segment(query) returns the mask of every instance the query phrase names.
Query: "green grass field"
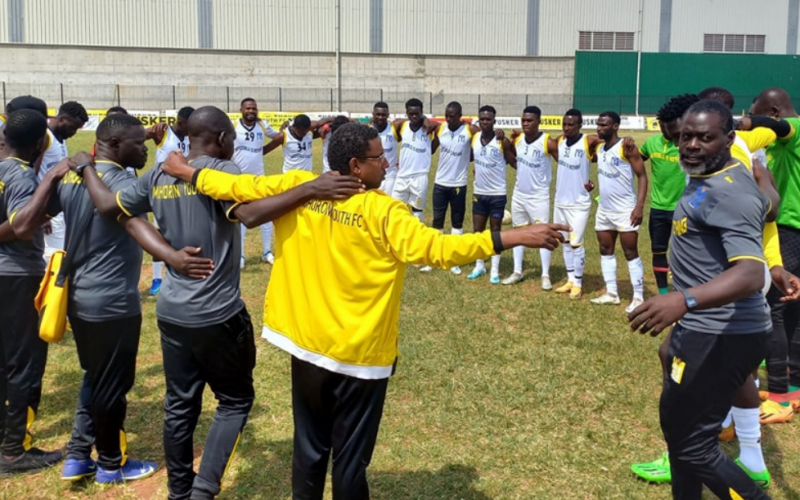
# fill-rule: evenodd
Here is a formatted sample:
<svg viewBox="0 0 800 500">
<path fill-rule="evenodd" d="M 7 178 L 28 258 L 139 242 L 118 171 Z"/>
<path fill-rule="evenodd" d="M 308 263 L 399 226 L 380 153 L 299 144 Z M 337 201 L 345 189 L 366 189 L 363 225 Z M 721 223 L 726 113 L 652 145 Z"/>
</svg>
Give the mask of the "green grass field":
<svg viewBox="0 0 800 500">
<path fill-rule="evenodd" d="M 409 267 L 400 320 L 400 356 L 397 373 L 391 381 L 381 429 L 369 474 L 373 498 L 380 500 L 411 499 L 475 500 L 548 499 L 671 499 L 669 486 L 650 485 L 636 479 L 628 469 L 631 462 L 653 460 L 665 450 L 658 423 L 658 404 L 661 382 L 656 350 L 661 340 L 630 333 L 623 311 L 632 295 L 623 258 L 618 264 L 622 306 L 594 306 L 588 302 L 603 289 L 594 231 L 587 231 L 587 258 L 583 300 L 574 302 L 564 296 L 540 292 L 538 251 L 526 251 L 524 283 L 511 287 L 490 285 L 487 277 L 474 283 L 441 270 L 424 275 Z M 92 484 L 67 485 L 59 480 L 60 467 L 35 476 L 2 481 L 1 493 L 7 499 L 165 498 L 167 494 L 161 438 L 164 386 L 154 300 L 145 294 L 152 274 L 146 262 L 142 275 L 144 318 L 136 384 L 130 394 L 127 427 L 130 451 L 136 458 L 157 460 L 162 469 L 148 480 L 104 490 Z M 259 339 L 256 379 L 257 398 L 238 453 L 225 482 L 221 499 L 287 499 L 291 497 L 292 421 L 290 402 L 289 356 Z M 68 440 L 81 377 L 74 344 L 70 337 L 51 347 L 40 414 L 34 429 L 39 447 L 63 448 Z M 769 494 L 779 500 L 800 499 L 800 431 L 795 423 L 763 428 L 764 447 L 773 481 Z M 247 235 L 248 262 L 242 277 L 242 293 L 260 333 L 264 293 L 271 267 L 260 262 L 260 234 L 256 229 Z M 214 408 L 214 397 L 207 391 L 205 409 L 194 439 L 198 460 Z M 647 231 L 641 231 L 640 250 L 645 261 L 647 296 L 654 294 Z M 84 131 L 69 142 L 70 152 L 90 148 L 94 135 Z M 554 254 L 551 276 L 556 284 L 566 277 L 560 249 Z M 276 151 L 265 158 L 267 173 L 280 173 L 281 153 Z M 513 270 L 510 252 L 502 257 L 501 273 L 504 278 Z M 315 145 L 315 169 L 321 166 L 319 143 Z M 725 447 L 730 455 L 737 453 L 736 445 Z M 640 145 L 647 134 L 635 133 Z"/>
</svg>

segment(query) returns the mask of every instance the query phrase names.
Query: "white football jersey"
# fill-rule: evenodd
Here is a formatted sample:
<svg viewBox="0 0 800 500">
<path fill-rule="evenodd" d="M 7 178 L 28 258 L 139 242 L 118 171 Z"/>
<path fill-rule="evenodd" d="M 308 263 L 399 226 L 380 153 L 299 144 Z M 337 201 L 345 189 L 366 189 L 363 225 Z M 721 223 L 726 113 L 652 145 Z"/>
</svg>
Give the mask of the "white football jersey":
<svg viewBox="0 0 800 500">
<path fill-rule="evenodd" d="M 171 151 L 179 151 L 186 157 L 189 153 L 189 145 L 190 143 L 188 135 L 181 140 L 169 125 L 162 138 L 162 141 L 157 146 L 155 157 L 155 163 L 157 165 L 165 161 Z"/>
<path fill-rule="evenodd" d="M 472 141 L 472 148 L 475 167 L 474 194 L 481 195 L 501 196 L 507 195 L 506 164 L 502 143 L 495 136 L 484 146 L 481 141 L 481 134 L 475 134 Z"/>
<path fill-rule="evenodd" d="M 427 133 L 425 127 L 421 126 L 417 131 L 413 131 L 410 127 L 410 121 L 404 121 L 401 127 L 400 136 L 402 140 L 401 149 L 399 160 L 398 177 L 404 178 L 413 177 L 423 174 L 428 174 L 430 170 L 432 151 L 431 138 Z"/>
<path fill-rule="evenodd" d="M 398 169 L 398 141 L 399 137 L 393 123 L 389 122 L 383 131 L 378 131 L 389 167 L 386 170 L 386 177 L 392 177 L 397 175 Z M 374 124 L 371 126 L 377 130 Z"/>
<path fill-rule="evenodd" d="M 38 180 L 41 182 L 48 171 L 59 162 L 68 156 L 68 150 L 65 142 L 60 142 L 49 128 L 46 129 L 47 134 L 46 138 L 48 146 L 42 156 L 40 167 L 38 174 Z"/>
<path fill-rule="evenodd" d="M 463 124 L 454 131 L 450 130 L 447 123 L 441 123 L 436 135 L 439 140 L 439 155 L 435 179 L 435 184 L 448 187 L 462 187 L 467 185 L 467 178 L 470 159 L 470 151 L 472 136 L 470 124 Z"/>
<path fill-rule="evenodd" d="M 605 144 L 599 147 L 597 153 L 598 183 L 600 198 L 600 207 L 611 212 L 629 212 L 635 208 L 637 201 L 637 195 L 634 186 L 634 173 L 630 163 L 624 154 L 622 144 L 624 140 L 620 139 L 607 150 Z"/>
<path fill-rule="evenodd" d="M 284 132 L 283 152 L 284 158 L 283 169 L 283 173 L 293 170 L 299 170 L 312 171 L 312 148 L 313 134 L 310 132 L 300 139 L 295 138 L 288 127 Z"/>
<path fill-rule="evenodd" d="M 552 159 L 548 151 L 549 134 L 541 132 L 539 136 L 532 143 L 528 143 L 524 135 L 517 137 L 515 143 L 517 158 L 517 166 L 515 192 L 530 197 L 549 199 L 552 179 Z"/>
<path fill-rule="evenodd" d="M 256 175 L 263 175 L 264 171 L 263 148 L 266 137 L 273 138 L 279 133 L 268 124 L 259 119 L 250 127 L 246 126 L 240 118 L 234 122 L 236 135 L 234 146 L 234 153 L 233 160 L 243 173 L 248 173 Z"/>
<path fill-rule="evenodd" d="M 584 134 L 579 139 L 569 147 L 565 138 L 561 137 L 558 144 L 559 155 L 556 182 L 555 204 L 565 206 L 591 206 L 590 194 L 583 185 L 589 181 L 589 174 L 591 163 L 590 153 L 588 149 L 588 140 Z"/>
</svg>

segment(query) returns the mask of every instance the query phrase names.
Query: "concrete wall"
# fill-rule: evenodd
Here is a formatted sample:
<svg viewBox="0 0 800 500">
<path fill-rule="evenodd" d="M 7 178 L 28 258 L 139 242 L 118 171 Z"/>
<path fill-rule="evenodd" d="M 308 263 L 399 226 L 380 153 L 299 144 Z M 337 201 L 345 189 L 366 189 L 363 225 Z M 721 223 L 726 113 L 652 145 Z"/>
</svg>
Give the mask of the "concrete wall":
<svg viewBox="0 0 800 500">
<path fill-rule="evenodd" d="M 260 96 L 272 106 L 280 99 L 285 110 L 302 105 L 308 111 L 329 110 L 336 69 L 333 54 L 226 52 L 220 51 L 132 49 L 109 49 L 93 47 L 60 47 L 8 44 L 0 44 L 0 81 L 6 82 L 6 98 L 28 91 L 40 94 L 49 101 L 62 99 L 60 84 L 64 84 L 64 100 L 85 100 L 87 106 L 105 107 L 116 103 L 115 85 L 146 87 L 120 89 L 122 106 L 162 109 L 171 107 L 173 86 L 181 87 L 174 99 L 177 105 L 211 103 L 223 107 L 248 95 Z M 500 112 L 518 114 L 527 103 L 539 105 L 547 113 L 560 113 L 572 104 L 573 58 L 516 58 L 419 56 L 364 54 L 344 54 L 343 59 L 343 108 L 355 112 L 371 110 L 372 103 L 382 98 L 394 106 L 413 96 L 420 97 L 433 112 L 440 113 L 449 100 L 460 100 L 467 112 L 475 113 L 479 104 L 493 104 Z M 311 110 L 310 105 L 323 108 Z"/>
</svg>

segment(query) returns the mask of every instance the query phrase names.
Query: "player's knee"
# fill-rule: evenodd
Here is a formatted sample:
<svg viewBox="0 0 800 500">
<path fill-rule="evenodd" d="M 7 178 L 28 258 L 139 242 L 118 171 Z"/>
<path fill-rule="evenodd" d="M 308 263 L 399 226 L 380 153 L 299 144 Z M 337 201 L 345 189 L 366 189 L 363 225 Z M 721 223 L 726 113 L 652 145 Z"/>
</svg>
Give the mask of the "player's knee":
<svg viewBox="0 0 800 500">
<path fill-rule="evenodd" d="M 600 255 L 605 256 L 610 256 L 614 254 L 614 247 L 610 245 L 600 243 L 599 247 Z"/>
<path fill-rule="evenodd" d="M 634 260 L 639 257 L 638 250 L 638 249 L 634 247 L 635 248 L 623 248 L 623 252 L 626 259 L 628 261 Z"/>
</svg>

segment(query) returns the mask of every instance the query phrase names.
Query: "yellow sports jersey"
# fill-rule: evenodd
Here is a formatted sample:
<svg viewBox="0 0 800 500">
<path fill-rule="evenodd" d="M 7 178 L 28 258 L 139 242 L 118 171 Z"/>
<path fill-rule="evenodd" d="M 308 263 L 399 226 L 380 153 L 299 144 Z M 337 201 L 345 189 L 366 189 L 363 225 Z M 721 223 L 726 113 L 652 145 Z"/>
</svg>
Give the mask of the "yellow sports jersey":
<svg viewBox="0 0 800 500">
<path fill-rule="evenodd" d="M 762 127 L 758 127 L 750 131 L 736 131 L 736 137 L 731 148 L 731 156 L 739 161 L 752 171 L 752 152 L 765 148 L 774 142 L 777 138 L 775 132 L 767 128 Z M 777 226 L 775 222 L 765 222 L 763 245 L 768 268 L 783 266 L 783 264 L 778 237 L 769 237 L 773 232 L 777 236 Z"/>
<path fill-rule="evenodd" d="M 752 170 L 752 153 L 760 149 L 765 148 L 774 142 L 777 138 L 775 132 L 767 128 L 762 127 L 758 127 L 749 131 L 736 131 L 736 138 L 731 148 L 731 156 L 741 162 L 750 170 Z"/>
<path fill-rule="evenodd" d="M 379 191 L 372 190 L 343 201 L 312 200 L 275 220 L 275 262 L 266 294 L 263 336 L 276 346 L 303 360 L 334 372 L 365 379 L 387 378 L 391 375 L 397 356 L 399 310 L 407 262 L 445 268 L 487 258 L 495 253 L 490 231 L 459 236 L 445 235 L 421 223 L 404 204 Z M 196 183 L 199 191 L 213 198 L 244 203 L 279 194 L 318 177 L 310 172 L 294 171 L 278 176 L 233 175 L 204 168 L 198 174 Z"/>
</svg>

